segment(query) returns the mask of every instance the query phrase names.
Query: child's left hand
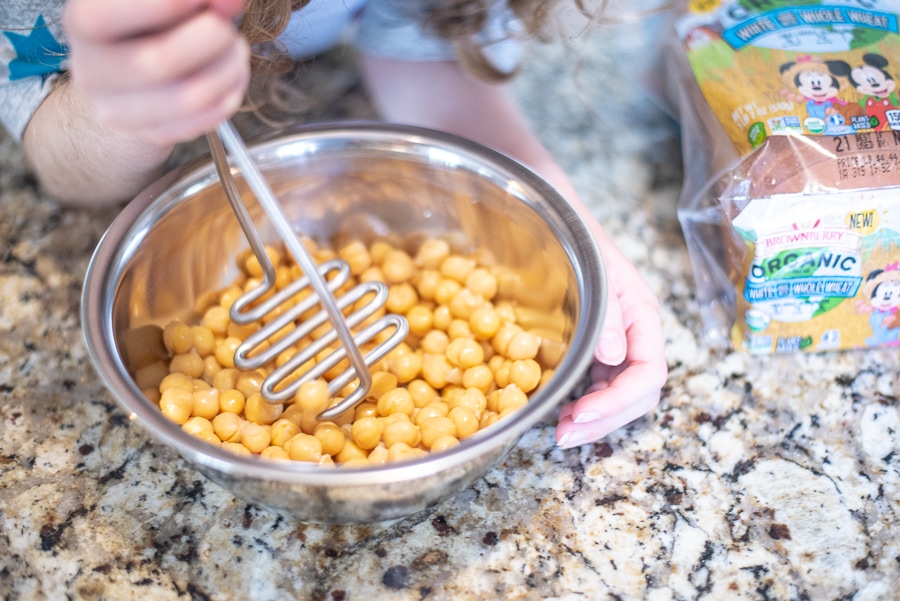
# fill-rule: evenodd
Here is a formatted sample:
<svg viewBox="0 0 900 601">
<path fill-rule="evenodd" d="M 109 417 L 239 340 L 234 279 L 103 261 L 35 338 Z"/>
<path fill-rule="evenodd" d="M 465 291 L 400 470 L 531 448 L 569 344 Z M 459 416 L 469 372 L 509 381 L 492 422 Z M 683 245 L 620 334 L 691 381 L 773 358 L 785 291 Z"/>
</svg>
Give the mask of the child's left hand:
<svg viewBox="0 0 900 601">
<path fill-rule="evenodd" d="M 567 448 L 598 440 L 615 430 L 645 415 L 657 405 L 668 373 L 664 352 L 664 341 L 659 314 L 659 306 L 656 297 L 634 267 L 622 254 L 596 222 L 589 219 L 600 248 L 607 274 L 608 292 L 606 314 L 590 375 L 593 383 L 583 397 L 562 407 L 556 431 L 556 440 L 560 447 Z"/>
</svg>

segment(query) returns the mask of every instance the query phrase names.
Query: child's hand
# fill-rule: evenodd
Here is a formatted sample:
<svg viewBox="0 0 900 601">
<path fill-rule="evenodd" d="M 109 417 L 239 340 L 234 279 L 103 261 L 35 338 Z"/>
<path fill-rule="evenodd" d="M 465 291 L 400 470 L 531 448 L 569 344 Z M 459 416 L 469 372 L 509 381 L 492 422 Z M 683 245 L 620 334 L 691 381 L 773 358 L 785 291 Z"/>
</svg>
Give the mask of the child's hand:
<svg viewBox="0 0 900 601">
<path fill-rule="evenodd" d="M 70 71 L 73 83 L 87 99 L 100 123 L 161 146 L 191 139 L 213 128 L 239 109 L 249 78 L 249 46 L 236 29 L 234 18 L 242 10 L 242 0 L 142 0 L 131 2 L 116 0 L 71 0 L 67 3 L 64 23 L 70 48 Z"/>
<path fill-rule="evenodd" d="M 590 373 L 593 384 L 582 398 L 561 408 L 556 434 L 558 445 L 565 448 L 595 441 L 652 410 L 659 402 L 661 389 L 667 379 L 667 366 L 664 353 L 664 343 L 657 299 L 640 275 L 597 224 L 593 221 L 592 228 L 598 241 L 606 270 L 609 289 L 607 310 L 598 346 Z"/>
</svg>

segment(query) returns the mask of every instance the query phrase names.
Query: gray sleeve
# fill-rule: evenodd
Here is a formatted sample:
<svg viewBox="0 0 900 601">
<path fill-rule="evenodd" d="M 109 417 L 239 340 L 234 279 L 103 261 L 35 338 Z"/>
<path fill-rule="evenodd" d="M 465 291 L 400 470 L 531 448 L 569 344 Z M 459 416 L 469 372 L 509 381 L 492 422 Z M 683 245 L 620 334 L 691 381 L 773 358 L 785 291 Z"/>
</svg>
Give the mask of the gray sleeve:
<svg viewBox="0 0 900 601">
<path fill-rule="evenodd" d="M 0 5 L 0 123 L 15 139 L 20 140 L 29 121 L 39 106 L 54 88 L 55 83 L 65 68 L 67 49 L 62 39 L 61 22 L 63 0 L 38 1 L 30 0 L 4 0 Z"/>
<path fill-rule="evenodd" d="M 368 54 L 401 60 L 424 61 L 454 60 L 456 56 L 452 43 L 427 30 L 421 23 L 420 12 L 410 0 L 370 0 L 362 12 L 357 33 L 356 44 L 359 50 Z M 485 49 L 486 55 L 497 68 L 504 71 L 511 71 L 519 64 L 521 51 L 517 37 L 521 28 L 503 1 L 496 1 L 491 4 L 488 22 L 478 39 Z"/>
</svg>

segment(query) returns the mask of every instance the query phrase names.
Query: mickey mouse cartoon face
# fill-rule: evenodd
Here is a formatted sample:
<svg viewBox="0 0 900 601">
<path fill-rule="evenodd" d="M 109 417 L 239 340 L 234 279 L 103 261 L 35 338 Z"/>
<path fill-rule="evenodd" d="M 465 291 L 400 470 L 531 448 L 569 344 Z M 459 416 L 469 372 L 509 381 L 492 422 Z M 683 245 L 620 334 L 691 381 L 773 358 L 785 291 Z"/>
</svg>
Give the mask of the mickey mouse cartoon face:
<svg viewBox="0 0 900 601">
<path fill-rule="evenodd" d="M 864 64 L 852 68 L 849 73 L 849 80 L 861 94 L 882 98 L 889 96 L 896 89 L 896 84 L 890 74 L 885 71 L 888 61 L 879 54 L 866 54 L 862 58 Z"/>
<path fill-rule="evenodd" d="M 782 64 L 779 69 L 783 83 L 793 88 L 803 98 L 819 103 L 823 103 L 836 97 L 841 85 L 836 76 L 847 74 L 840 71 L 849 70 L 849 65 L 840 61 L 824 61 L 806 56 L 793 61 Z"/>
</svg>

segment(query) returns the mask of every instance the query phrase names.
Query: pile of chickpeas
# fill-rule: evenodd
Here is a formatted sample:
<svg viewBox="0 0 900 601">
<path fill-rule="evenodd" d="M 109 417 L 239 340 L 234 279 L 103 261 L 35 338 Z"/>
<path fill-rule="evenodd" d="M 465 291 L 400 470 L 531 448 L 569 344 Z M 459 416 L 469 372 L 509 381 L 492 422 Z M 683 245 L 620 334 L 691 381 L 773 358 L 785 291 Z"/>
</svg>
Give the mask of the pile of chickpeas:
<svg viewBox="0 0 900 601">
<path fill-rule="evenodd" d="M 388 312 L 406 316 L 410 332 L 408 338 L 371 368 L 373 384 L 364 401 L 333 420 L 322 421 L 316 416 L 351 392 L 358 382 L 352 382 L 331 399 L 327 383 L 349 367 L 346 358 L 319 379 L 303 382 L 290 402 L 270 403 L 259 393 L 265 377 L 309 342 L 305 339 L 277 356 L 272 365 L 245 372 L 234 365 L 235 349 L 262 324 L 239 325 L 229 320 L 229 308 L 238 297 L 262 283 L 263 273 L 257 258 L 250 252 L 237 258 L 243 274 L 231 285 L 208 298 L 198 323 L 171 322 L 163 329 L 163 341 L 170 357 L 165 372 L 147 376 L 138 382 L 166 417 L 197 438 L 237 454 L 331 465 L 364 466 L 411 459 L 449 448 L 527 405 L 528 396 L 552 376 L 552 366 L 541 364 L 541 337 L 517 324 L 516 307 L 508 301 L 497 301 L 498 274 L 475 255 L 454 254 L 446 240 L 428 239 L 412 253 L 387 242 L 348 242 L 335 251 L 304 241 L 318 263 L 339 257 L 349 264 L 352 276 L 335 296 L 363 281 L 378 280 L 389 285 L 387 304 L 362 325 Z M 266 247 L 277 273 L 273 294 L 303 275 L 278 248 Z M 267 323 L 288 307 L 284 304 L 263 320 Z M 310 340 L 324 333 L 318 328 L 309 335 Z M 309 369 L 308 365 L 298 368 L 297 375 Z"/>
</svg>

